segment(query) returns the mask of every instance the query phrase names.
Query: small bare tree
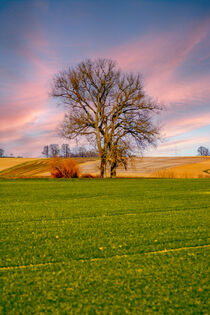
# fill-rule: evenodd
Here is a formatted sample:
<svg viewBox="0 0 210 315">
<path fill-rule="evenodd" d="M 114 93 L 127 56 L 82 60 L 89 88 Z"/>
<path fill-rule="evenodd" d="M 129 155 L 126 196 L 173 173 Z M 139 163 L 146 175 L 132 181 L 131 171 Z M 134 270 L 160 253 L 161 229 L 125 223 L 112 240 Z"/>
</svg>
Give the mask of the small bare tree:
<svg viewBox="0 0 210 315">
<path fill-rule="evenodd" d="M 116 66 L 114 61 L 107 59 L 98 59 L 94 61 L 88 59 L 74 67 L 68 69 L 55 75 L 52 86 L 51 94 L 54 98 L 58 98 L 66 107 L 66 112 L 64 120 L 61 127 L 61 135 L 69 139 L 73 139 L 81 136 L 90 137 L 96 142 L 101 162 L 100 167 L 101 177 L 106 177 L 106 167 L 109 161 L 111 165 L 111 176 L 116 176 L 116 167 L 121 163 L 126 164 L 126 154 L 135 144 L 143 148 L 150 144 L 154 144 L 159 134 L 158 128 L 154 124 L 152 120 L 153 116 L 159 112 L 161 107 L 145 95 L 140 74 L 132 74 L 122 73 Z"/>
<path fill-rule="evenodd" d="M 60 149 L 58 144 L 50 144 L 49 147 L 49 156 L 54 157 L 58 157 L 60 152 Z"/>
<path fill-rule="evenodd" d="M 209 156 L 210 154 L 209 149 L 203 146 L 201 146 L 197 149 L 198 155 L 203 156 Z"/>
<path fill-rule="evenodd" d="M 0 149 L 0 157 L 3 157 L 4 155 L 4 151 L 1 147 Z"/>
<path fill-rule="evenodd" d="M 71 156 L 71 153 L 70 149 L 69 144 L 62 144 L 61 149 L 61 155 L 66 158 Z"/>
<path fill-rule="evenodd" d="M 43 148 L 42 154 L 47 158 L 49 157 L 49 146 L 47 145 L 46 144 Z"/>
</svg>

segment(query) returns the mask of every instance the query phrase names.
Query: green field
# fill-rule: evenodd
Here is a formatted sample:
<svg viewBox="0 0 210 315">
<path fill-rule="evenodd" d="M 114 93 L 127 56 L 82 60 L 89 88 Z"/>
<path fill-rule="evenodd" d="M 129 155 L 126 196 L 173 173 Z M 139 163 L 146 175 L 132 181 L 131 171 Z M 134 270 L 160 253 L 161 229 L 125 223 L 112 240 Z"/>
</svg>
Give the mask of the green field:
<svg viewBox="0 0 210 315">
<path fill-rule="evenodd" d="M 210 207 L 210 179 L 132 179 L 100 180 L 82 179 L 68 180 L 36 179 L 2 180 L 0 182 L 1 250 L 1 308 L 0 313 L 5 314 L 151 314 L 208 314 L 207 300 L 208 296 L 208 214 Z"/>
</svg>

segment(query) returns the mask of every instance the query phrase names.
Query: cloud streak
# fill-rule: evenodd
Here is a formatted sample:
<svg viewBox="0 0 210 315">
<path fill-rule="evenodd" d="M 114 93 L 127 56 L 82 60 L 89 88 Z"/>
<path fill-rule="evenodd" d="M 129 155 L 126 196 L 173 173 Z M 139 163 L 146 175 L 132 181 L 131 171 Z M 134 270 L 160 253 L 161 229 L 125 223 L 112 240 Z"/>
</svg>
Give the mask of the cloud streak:
<svg viewBox="0 0 210 315">
<path fill-rule="evenodd" d="M 149 93 L 163 101 L 168 102 L 176 102 L 180 100 L 181 94 L 185 91 L 184 95 L 188 98 L 191 91 L 196 85 L 202 88 L 203 84 L 206 91 L 207 87 L 202 77 L 198 78 L 190 79 L 192 87 L 188 87 L 188 80 L 184 81 L 176 76 L 176 69 L 185 61 L 189 54 L 207 38 L 209 34 L 210 24 L 210 18 L 207 18 L 192 29 L 190 34 L 184 30 L 181 34 L 176 32 L 166 32 L 155 34 L 146 35 L 142 38 L 133 42 L 129 42 L 106 53 L 118 62 L 121 68 L 128 71 L 141 71 L 145 79 L 146 87 Z M 209 74 L 206 81 L 209 82 L 210 76 Z M 175 89 L 174 93 L 171 91 Z"/>
<path fill-rule="evenodd" d="M 52 106 L 51 110 L 49 107 L 49 82 L 57 69 L 54 65 L 55 59 L 55 54 L 50 49 L 49 44 L 43 37 L 41 33 L 30 32 L 27 30 L 26 37 L 29 43 L 21 49 L 19 48 L 17 53 L 20 58 L 24 59 L 24 63 L 21 64 L 26 70 L 26 75 L 18 78 L 17 75 L 8 71 L 7 76 L 7 85 L 2 87 L 3 89 L 3 96 L 0 101 L 0 133 L 1 145 L 5 144 L 7 146 L 7 141 L 17 141 L 22 138 L 24 139 L 27 132 L 32 133 L 32 128 L 35 134 L 42 127 L 39 123 L 40 118 L 49 112 L 54 110 L 58 115 L 58 111 Z"/>
<path fill-rule="evenodd" d="M 196 129 L 202 128 L 202 127 L 210 125 L 210 111 L 202 115 L 196 115 L 189 117 L 185 117 L 177 119 L 172 119 L 165 124 L 164 128 L 163 133 L 167 134 L 167 137 L 173 137 L 182 134 L 187 133 Z"/>
<path fill-rule="evenodd" d="M 197 155 L 197 148 L 201 145 L 207 146 L 208 148 L 209 143 L 209 139 L 207 136 L 203 137 L 203 136 L 198 135 L 196 136 L 188 137 L 184 139 L 173 140 L 169 140 L 165 142 L 159 144 L 158 149 L 159 150 L 154 150 L 150 149 L 146 152 L 146 156 L 178 156 L 176 155 L 189 156 L 189 155 L 193 156 Z"/>
<path fill-rule="evenodd" d="M 166 139 L 172 137 L 187 133 L 205 126 L 209 125 L 210 121 L 209 100 L 210 102 L 210 70 L 206 73 L 184 73 L 179 71 L 186 65 L 190 66 L 192 55 L 198 64 L 204 55 L 204 61 L 207 61 L 204 47 L 209 46 L 208 42 L 210 29 L 210 18 L 208 17 L 195 25 L 190 29 L 183 29 L 181 33 L 175 32 L 165 32 L 148 34 L 138 40 L 126 43 L 107 52 L 107 55 L 115 59 L 123 70 L 130 71 L 141 71 L 144 78 L 146 92 L 161 103 L 165 104 L 167 109 L 160 118 L 163 128 L 162 132 Z"/>
</svg>

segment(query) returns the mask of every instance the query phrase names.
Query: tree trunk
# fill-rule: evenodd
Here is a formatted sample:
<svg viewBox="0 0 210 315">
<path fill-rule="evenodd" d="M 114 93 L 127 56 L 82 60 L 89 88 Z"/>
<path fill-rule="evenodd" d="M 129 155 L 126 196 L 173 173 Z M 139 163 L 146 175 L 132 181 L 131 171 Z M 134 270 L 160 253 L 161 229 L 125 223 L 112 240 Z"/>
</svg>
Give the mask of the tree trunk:
<svg viewBox="0 0 210 315">
<path fill-rule="evenodd" d="M 103 178 L 104 178 L 104 166 L 101 162 L 100 169 L 100 177 Z"/>
<path fill-rule="evenodd" d="M 105 159 L 101 157 L 100 173 L 101 178 L 106 178 L 106 163 Z"/>
<path fill-rule="evenodd" d="M 112 161 L 111 163 L 110 176 L 112 178 L 116 178 L 116 171 L 117 165 L 116 161 Z"/>
</svg>

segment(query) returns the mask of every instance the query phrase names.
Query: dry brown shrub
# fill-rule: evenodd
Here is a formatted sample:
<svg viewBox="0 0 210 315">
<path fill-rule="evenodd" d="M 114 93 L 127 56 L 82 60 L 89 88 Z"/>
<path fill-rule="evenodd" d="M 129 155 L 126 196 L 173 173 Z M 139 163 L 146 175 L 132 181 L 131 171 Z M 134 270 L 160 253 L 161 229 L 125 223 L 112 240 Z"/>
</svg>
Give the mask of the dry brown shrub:
<svg viewBox="0 0 210 315">
<path fill-rule="evenodd" d="M 184 179 L 191 178 L 192 178 L 192 175 L 191 175 L 187 172 L 186 171 L 179 174 L 180 179 L 181 178 L 186 178 Z"/>
<path fill-rule="evenodd" d="M 49 163 L 51 175 L 54 178 L 78 178 L 79 176 L 79 168 L 78 163 L 74 160 L 70 158 L 64 158 L 57 157 L 50 159 Z"/>
<path fill-rule="evenodd" d="M 200 174 L 199 173 L 198 178 L 210 178 L 210 176 L 208 175 Z"/>
<path fill-rule="evenodd" d="M 176 178 L 176 176 L 175 172 L 171 170 L 166 170 L 165 169 L 157 171 L 154 175 L 156 176 L 154 177 L 163 178 Z"/>
<path fill-rule="evenodd" d="M 85 173 L 81 175 L 81 178 L 94 178 L 94 176 L 88 173 Z"/>
</svg>

